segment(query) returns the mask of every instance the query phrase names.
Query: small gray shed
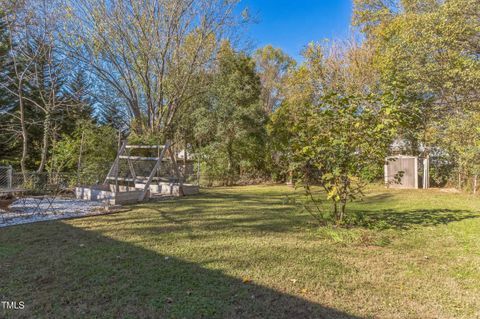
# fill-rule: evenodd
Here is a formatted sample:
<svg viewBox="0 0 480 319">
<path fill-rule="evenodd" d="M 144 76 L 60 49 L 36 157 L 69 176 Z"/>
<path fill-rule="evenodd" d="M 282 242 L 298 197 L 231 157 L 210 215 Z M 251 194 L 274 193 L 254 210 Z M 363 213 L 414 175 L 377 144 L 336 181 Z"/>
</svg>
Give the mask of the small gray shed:
<svg viewBox="0 0 480 319">
<path fill-rule="evenodd" d="M 415 189 L 419 189 L 418 175 L 418 157 L 412 156 L 399 155 L 397 156 L 391 156 L 386 158 L 384 170 L 385 172 L 385 183 L 388 187 L 392 188 Z"/>
</svg>

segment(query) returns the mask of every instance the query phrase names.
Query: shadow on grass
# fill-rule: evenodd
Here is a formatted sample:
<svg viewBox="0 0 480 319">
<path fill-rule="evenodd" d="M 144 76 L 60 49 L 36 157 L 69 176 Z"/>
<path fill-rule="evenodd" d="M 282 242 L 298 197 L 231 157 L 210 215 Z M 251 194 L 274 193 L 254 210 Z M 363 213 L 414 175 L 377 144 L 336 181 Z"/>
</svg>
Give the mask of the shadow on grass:
<svg viewBox="0 0 480 319">
<path fill-rule="evenodd" d="M 313 222 L 308 215 L 300 216 L 295 212 L 299 209 L 292 205 L 283 205 L 284 196 L 280 194 L 273 195 L 235 194 L 225 194 L 214 193 L 204 196 L 197 196 L 187 197 L 168 202 L 148 203 L 136 206 L 133 210 L 152 212 L 156 214 L 147 214 L 147 219 L 134 222 L 140 224 L 152 224 L 151 221 L 155 221 L 155 226 L 147 231 L 155 232 L 165 230 L 165 225 L 158 224 L 158 220 L 166 221 L 170 231 L 181 230 L 188 231 L 193 227 L 211 231 L 230 229 L 273 232 L 287 232 Z M 127 217 L 123 220 L 116 220 L 115 222 L 132 221 Z"/>
<path fill-rule="evenodd" d="M 157 212 L 160 217 L 171 225 L 173 230 L 187 230 L 192 227 L 192 222 L 197 227 L 211 231 L 225 229 L 232 229 L 275 232 L 289 232 L 308 225 L 316 225 L 314 220 L 309 215 L 295 213 L 299 210 L 293 205 L 283 205 L 284 196 L 280 194 L 271 195 L 239 194 L 224 194 L 214 193 L 207 196 L 187 198 L 174 203 L 172 207 L 165 208 L 155 204 L 147 204 L 143 207 Z M 354 221 L 356 225 L 367 228 L 398 229 L 407 229 L 418 226 L 437 226 L 468 219 L 479 218 L 480 214 L 469 210 L 441 209 L 425 209 L 403 210 L 382 209 L 372 210 L 361 210 L 357 208 L 349 212 L 360 215 L 360 220 Z M 388 193 L 382 193 L 367 197 L 364 203 L 377 205 L 389 201 L 393 195 Z M 154 227 L 148 230 L 154 232 L 159 230 Z"/>
<path fill-rule="evenodd" d="M 432 226 L 445 225 L 453 222 L 457 222 L 468 219 L 480 218 L 480 214 L 465 210 L 437 209 L 419 209 L 415 210 L 402 211 L 392 210 L 386 210 L 366 212 L 363 214 L 366 219 L 362 226 L 361 222 L 359 226 L 401 229 L 408 229 L 417 226 Z"/>
<path fill-rule="evenodd" d="M 241 280 L 227 275 L 218 270 L 210 270 L 193 263 L 164 255 L 124 242 L 112 240 L 95 231 L 87 231 L 56 221 L 0 229 L 0 279 L 0 300 L 21 300 L 25 302 L 25 310 L 0 310 L 1 317 L 14 318 L 181 318 L 342 318 L 353 319 L 358 317 L 253 283 L 245 283 Z"/>
</svg>

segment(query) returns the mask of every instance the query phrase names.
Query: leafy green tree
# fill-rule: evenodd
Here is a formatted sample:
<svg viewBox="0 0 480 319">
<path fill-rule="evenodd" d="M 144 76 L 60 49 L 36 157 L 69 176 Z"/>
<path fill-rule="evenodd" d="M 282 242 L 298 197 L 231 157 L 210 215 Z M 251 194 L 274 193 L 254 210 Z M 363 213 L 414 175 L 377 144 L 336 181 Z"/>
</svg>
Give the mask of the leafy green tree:
<svg viewBox="0 0 480 319">
<path fill-rule="evenodd" d="M 447 123 L 447 129 L 443 135 L 442 142 L 444 149 L 448 150 L 457 164 L 458 181 L 459 183 L 458 188 L 460 189 L 464 186 L 462 182 L 465 178 L 472 177 L 472 183 L 466 183 L 472 185 L 471 188 L 475 194 L 478 186 L 478 177 L 480 173 L 480 112 L 465 112 L 449 119 Z"/>
<path fill-rule="evenodd" d="M 369 180 L 377 175 L 378 169 L 382 167 L 392 139 L 396 122 L 394 100 L 391 96 L 371 93 L 373 84 L 355 79 L 356 73 L 356 59 L 349 59 L 357 52 L 355 47 L 349 47 L 343 52 L 351 54 L 336 55 L 323 46 L 311 44 L 304 53 L 305 61 L 288 80 L 289 90 L 286 103 L 282 106 L 278 124 L 288 128 L 277 130 L 285 140 L 286 152 L 291 158 L 290 166 L 295 174 L 297 185 L 304 187 L 308 200 L 303 207 L 320 222 L 334 221 L 338 225 L 342 224 L 348 202 L 362 196 L 364 188 Z M 323 194 L 316 194 L 314 185 L 320 186 L 327 195 L 327 199 L 332 203 L 332 209 L 324 209 L 321 204 Z M 356 88 L 365 87 L 362 91 Z"/>
<path fill-rule="evenodd" d="M 271 115 L 268 127 L 272 157 L 272 173 L 281 180 L 293 183 L 292 158 L 291 140 L 294 135 L 291 124 L 298 121 L 295 110 L 297 106 L 319 99 L 326 92 L 337 92 L 342 95 L 363 96 L 367 97 L 379 93 L 378 84 L 378 75 L 373 66 L 373 51 L 370 45 L 352 40 L 343 42 L 334 41 L 319 43 L 310 43 L 303 52 L 305 61 L 300 67 L 288 74 L 283 81 L 283 90 L 286 97 L 281 106 Z"/>
<path fill-rule="evenodd" d="M 52 149 L 52 153 L 48 163 L 47 168 L 50 174 L 71 173 L 71 184 L 92 184 L 102 182 L 106 175 L 116 155 L 117 149 L 117 133 L 115 129 L 109 126 L 95 124 L 90 121 L 81 121 L 77 123 L 77 127 L 71 135 L 62 135 L 61 139 L 55 142 Z"/>
<path fill-rule="evenodd" d="M 63 123 L 62 132 L 68 133 L 72 133 L 78 121 L 85 121 L 92 120 L 94 117 L 93 100 L 91 92 L 91 84 L 89 83 L 84 71 L 80 70 L 74 74 L 74 76 L 64 87 L 64 94 L 67 101 L 66 110 L 63 115 L 62 118 Z"/>
<path fill-rule="evenodd" d="M 271 177 L 274 181 L 288 182 L 292 182 L 292 157 L 291 140 L 293 137 L 293 128 L 291 124 L 295 121 L 295 113 L 288 101 L 283 101 L 281 105 L 271 114 L 267 127 L 270 157 L 269 162 L 270 165 L 269 170 Z"/>
<path fill-rule="evenodd" d="M 294 136 L 291 141 L 293 153 L 294 167 L 301 184 L 305 189 L 310 200 L 305 208 L 321 221 L 333 217 L 337 225 L 341 224 L 345 216 L 347 203 L 363 195 L 363 191 L 373 171 L 382 166 L 390 144 L 392 140 L 392 134 L 393 121 L 391 115 L 393 109 L 374 96 L 369 97 L 357 96 L 343 96 L 334 92 L 322 96 L 318 103 L 314 102 L 299 106 L 297 118 L 293 125 L 293 132 Z M 315 197 L 311 185 L 320 185 L 327 194 L 327 199 L 332 201 L 333 208 L 331 212 L 322 211 L 318 205 L 319 197 Z"/>
<path fill-rule="evenodd" d="M 353 21 L 365 33 L 367 40 L 375 49 L 375 65 L 381 76 L 382 91 L 391 93 L 398 97 L 399 105 L 403 111 L 402 138 L 410 141 L 410 152 L 417 153 L 421 144 L 426 154 L 438 142 L 438 138 L 445 127 L 445 121 L 450 115 L 468 110 L 480 110 L 479 88 L 480 78 L 480 62 L 478 58 L 479 47 L 478 34 L 480 26 L 480 3 L 475 0 L 404 0 L 400 1 L 370 0 L 356 0 Z"/>
<path fill-rule="evenodd" d="M 269 114 L 279 107 L 280 104 L 284 97 L 282 91 L 283 82 L 288 73 L 295 67 L 296 63 L 294 59 L 293 59 L 281 50 L 270 45 L 269 45 L 257 50 L 254 56 L 257 66 L 258 74 L 260 78 L 262 87 L 261 94 L 261 101 L 265 112 Z"/>
<path fill-rule="evenodd" d="M 203 148 L 207 170 L 214 178 L 222 180 L 224 184 L 231 185 L 242 175 L 247 175 L 248 172 L 261 172 L 265 159 L 263 146 L 265 142 L 266 134 L 264 125 L 266 118 L 260 104 L 260 80 L 255 71 L 255 62 L 242 52 L 238 53 L 234 51 L 228 42 L 224 42 L 220 51 L 218 66 L 214 76 L 214 82 L 205 108 L 196 112 L 199 117 L 196 127 L 196 137 L 212 136 Z"/>
</svg>

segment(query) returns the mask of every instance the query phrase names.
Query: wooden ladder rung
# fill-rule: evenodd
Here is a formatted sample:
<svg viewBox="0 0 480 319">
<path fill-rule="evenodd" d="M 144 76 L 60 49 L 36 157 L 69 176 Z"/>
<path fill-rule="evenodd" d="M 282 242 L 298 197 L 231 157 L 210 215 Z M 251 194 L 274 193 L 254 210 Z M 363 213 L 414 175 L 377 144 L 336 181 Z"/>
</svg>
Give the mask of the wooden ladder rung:
<svg viewBox="0 0 480 319">
<path fill-rule="evenodd" d="M 118 158 L 122 159 L 133 160 L 153 161 L 157 161 L 160 159 L 157 157 L 150 157 L 132 156 L 121 156 Z"/>
<path fill-rule="evenodd" d="M 132 178 L 127 178 L 117 177 L 109 176 L 108 175 L 107 180 L 115 180 L 129 182 L 134 182 L 137 180 Z"/>
<path fill-rule="evenodd" d="M 166 147 L 163 145 L 127 145 L 126 148 L 129 149 L 160 149 Z"/>
</svg>

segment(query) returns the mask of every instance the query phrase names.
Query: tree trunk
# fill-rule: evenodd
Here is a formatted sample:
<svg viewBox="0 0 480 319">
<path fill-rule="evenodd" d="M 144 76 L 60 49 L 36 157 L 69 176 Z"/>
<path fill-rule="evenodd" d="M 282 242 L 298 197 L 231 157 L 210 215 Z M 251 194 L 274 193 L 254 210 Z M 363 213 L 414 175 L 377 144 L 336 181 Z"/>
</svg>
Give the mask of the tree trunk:
<svg viewBox="0 0 480 319">
<path fill-rule="evenodd" d="M 49 140 L 51 124 L 51 115 L 49 111 L 47 111 L 45 115 L 45 117 L 43 125 L 43 138 L 41 156 L 41 161 L 37 171 L 37 173 L 42 173 L 45 167 L 46 163 L 49 145 Z"/>
<path fill-rule="evenodd" d="M 227 148 L 227 157 L 228 163 L 227 172 L 227 186 L 229 186 L 233 185 L 233 156 L 232 143 L 228 143 Z"/>
<path fill-rule="evenodd" d="M 337 203 L 338 202 L 334 201 L 334 214 L 337 227 L 339 225 L 338 212 L 338 208 Z"/>
<path fill-rule="evenodd" d="M 19 106 L 20 112 L 20 120 L 22 140 L 22 154 L 20 162 L 21 169 L 24 183 L 26 182 L 27 178 L 26 165 L 26 161 L 28 154 L 28 136 L 26 127 L 25 122 L 25 111 L 23 99 L 23 83 L 20 81 L 18 89 Z"/>
<path fill-rule="evenodd" d="M 84 132 L 82 132 L 81 140 L 80 145 L 78 161 L 77 166 L 77 186 L 80 186 L 81 172 L 81 165 L 83 149 L 84 139 Z"/>
<path fill-rule="evenodd" d="M 286 184 L 291 187 L 294 187 L 293 178 L 293 172 L 290 168 L 288 172 L 287 180 Z"/>
<path fill-rule="evenodd" d="M 197 186 L 200 186 L 201 170 L 201 162 L 200 155 L 198 149 L 196 151 L 196 156 L 198 157 L 197 172 L 196 171 L 197 179 Z"/>
<path fill-rule="evenodd" d="M 183 167 L 183 173 L 186 180 L 187 168 L 187 162 L 188 158 L 187 147 L 188 143 L 186 138 L 185 136 L 184 146 L 184 150 Z"/>
<path fill-rule="evenodd" d="M 339 219 L 339 224 L 341 224 L 343 220 L 345 214 L 346 206 L 346 201 L 342 201 L 341 203 L 341 207 Z"/>
<path fill-rule="evenodd" d="M 473 181 L 473 194 L 476 195 L 477 185 L 477 177 L 478 177 L 475 173 Z"/>
</svg>

